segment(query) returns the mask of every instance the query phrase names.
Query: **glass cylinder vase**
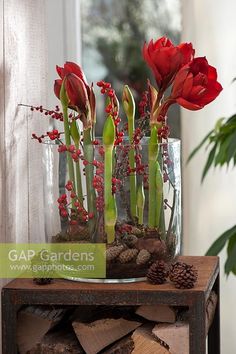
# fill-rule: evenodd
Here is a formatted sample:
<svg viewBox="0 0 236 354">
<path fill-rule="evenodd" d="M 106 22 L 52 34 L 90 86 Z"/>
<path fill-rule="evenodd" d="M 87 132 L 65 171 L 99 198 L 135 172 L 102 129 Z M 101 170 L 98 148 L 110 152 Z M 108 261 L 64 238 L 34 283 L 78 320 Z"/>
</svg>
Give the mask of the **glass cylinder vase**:
<svg viewBox="0 0 236 354">
<path fill-rule="evenodd" d="M 107 146 L 100 143 L 88 145 L 82 150 L 71 147 L 71 151 L 61 151 L 59 146 L 47 146 L 48 152 L 44 155 L 45 165 L 51 173 L 47 174 L 50 179 L 47 183 L 49 191 L 51 186 L 50 202 L 48 213 L 55 218 L 57 208 L 58 212 L 57 220 L 52 221 L 54 225 L 60 226 L 57 233 L 52 234 L 52 228 L 47 227 L 50 233 L 49 238 L 54 243 L 105 244 L 106 277 L 102 279 L 81 277 L 80 273 L 71 275 L 67 273 L 65 277 L 73 280 L 97 282 L 126 282 L 137 281 L 145 279 L 147 271 L 153 262 L 160 260 L 170 262 L 180 253 L 181 231 L 181 178 L 180 155 L 180 141 L 176 139 L 170 139 L 166 143 L 151 144 L 148 137 L 131 146 L 126 139 L 122 145 L 114 146 Z M 73 181 L 67 169 L 67 158 L 73 158 Z M 52 183 L 52 171 L 58 168 L 58 176 L 54 175 L 54 183 Z M 60 152 L 58 165 L 58 147 Z M 53 166 L 53 156 L 56 162 Z M 51 223 L 48 219 L 47 225 Z"/>
</svg>

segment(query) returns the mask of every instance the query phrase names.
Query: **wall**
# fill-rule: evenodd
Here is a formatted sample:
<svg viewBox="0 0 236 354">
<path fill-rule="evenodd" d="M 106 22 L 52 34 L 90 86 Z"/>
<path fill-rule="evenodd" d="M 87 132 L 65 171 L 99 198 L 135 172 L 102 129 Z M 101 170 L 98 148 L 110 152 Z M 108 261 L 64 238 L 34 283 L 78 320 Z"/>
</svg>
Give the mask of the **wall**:
<svg viewBox="0 0 236 354">
<path fill-rule="evenodd" d="M 198 112 L 193 112 L 182 110 L 183 171 L 184 213 L 184 253 L 192 255 L 204 255 L 215 238 L 235 224 L 236 220 L 235 207 L 236 175 L 236 170 L 229 168 L 211 170 L 203 184 L 200 184 L 201 175 L 207 154 L 203 149 L 186 167 L 186 160 L 193 149 L 213 127 L 217 119 L 224 116 L 228 117 L 236 111 L 236 85 L 229 84 L 236 75 L 236 48 L 234 38 L 236 27 L 235 17 L 236 9 L 236 2 L 232 0 L 225 1 L 221 0 L 182 0 L 183 22 L 183 40 L 193 42 L 198 56 L 206 56 L 211 64 L 218 69 L 219 80 L 225 89 L 216 101 Z M 222 337 L 222 354 L 234 353 L 236 348 L 235 325 L 236 309 L 235 305 L 236 283 L 236 277 L 230 276 L 227 280 L 224 274 L 223 266 L 225 259 L 225 252 L 221 253 L 221 315 Z"/>
</svg>

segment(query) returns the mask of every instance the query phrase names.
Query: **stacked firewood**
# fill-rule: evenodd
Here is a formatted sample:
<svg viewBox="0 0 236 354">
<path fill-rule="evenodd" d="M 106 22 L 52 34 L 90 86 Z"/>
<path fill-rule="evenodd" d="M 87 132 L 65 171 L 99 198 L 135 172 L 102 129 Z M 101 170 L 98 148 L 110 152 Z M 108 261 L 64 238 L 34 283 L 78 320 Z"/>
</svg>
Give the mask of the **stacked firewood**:
<svg viewBox="0 0 236 354">
<path fill-rule="evenodd" d="M 141 354 L 145 353 L 152 354 L 189 354 L 189 339 L 188 308 L 175 308 L 164 305 L 146 306 L 143 305 L 138 307 L 116 306 L 89 306 L 61 307 L 29 306 L 22 308 L 18 314 L 17 336 L 18 348 L 20 354 L 94 354 L 98 353 L 102 354 Z M 206 326 L 208 331 L 214 315 L 217 298 L 213 291 L 208 300 L 206 310 Z"/>
</svg>

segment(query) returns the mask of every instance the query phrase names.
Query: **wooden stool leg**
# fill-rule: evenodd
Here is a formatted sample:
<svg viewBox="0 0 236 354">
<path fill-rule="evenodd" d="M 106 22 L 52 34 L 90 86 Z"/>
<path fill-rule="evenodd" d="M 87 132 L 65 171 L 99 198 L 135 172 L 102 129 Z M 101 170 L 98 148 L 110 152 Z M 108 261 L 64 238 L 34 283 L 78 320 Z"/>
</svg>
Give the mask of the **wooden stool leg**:
<svg viewBox="0 0 236 354">
<path fill-rule="evenodd" d="M 189 341 L 190 339 L 189 346 L 189 353 L 192 354 L 205 354 L 206 352 L 206 337 L 205 310 L 205 302 L 204 293 L 196 297 L 196 295 L 193 303 L 189 308 L 190 317 L 189 322 Z"/>
<path fill-rule="evenodd" d="M 218 275 L 215 282 L 213 289 L 216 292 L 218 299 L 215 312 L 214 318 L 208 334 L 208 354 L 220 354 L 220 282 L 219 275 Z"/>
<path fill-rule="evenodd" d="M 11 303 L 11 300 L 8 292 L 3 289 L 2 292 L 2 354 L 17 354 L 16 335 L 16 328 L 17 312 L 18 306 L 15 305 Z"/>
</svg>

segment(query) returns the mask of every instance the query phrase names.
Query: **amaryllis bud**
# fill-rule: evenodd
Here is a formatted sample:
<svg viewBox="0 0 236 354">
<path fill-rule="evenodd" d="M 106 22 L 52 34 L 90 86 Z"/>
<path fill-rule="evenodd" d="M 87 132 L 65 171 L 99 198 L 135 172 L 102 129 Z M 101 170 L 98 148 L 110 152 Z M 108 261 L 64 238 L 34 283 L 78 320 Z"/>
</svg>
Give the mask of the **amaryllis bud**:
<svg viewBox="0 0 236 354">
<path fill-rule="evenodd" d="M 150 102 L 150 125 L 157 124 L 158 112 L 159 105 L 158 98 L 158 92 L 150 83 L 150 81 L 148 81 L 148 86 Z"/>
<path fill-rule="evenodd" d="M 106 145 L 113 145 L 115 140 L 115 125 L 112 116 L 109 115 L 106 120 L 104 124 L 103 133 L 103 144 Z"/>
<path fill-rule="evenodd" d="M 135 104 L 133 96 L 131 91 L 128 86 L 129 85 L 125 85 L 123 90 L 123 94 L 122 98 L 123 106 L 125 112 L 128 118 L 129 117 L 133 117 L 135 114 Z"/>
</svg>

